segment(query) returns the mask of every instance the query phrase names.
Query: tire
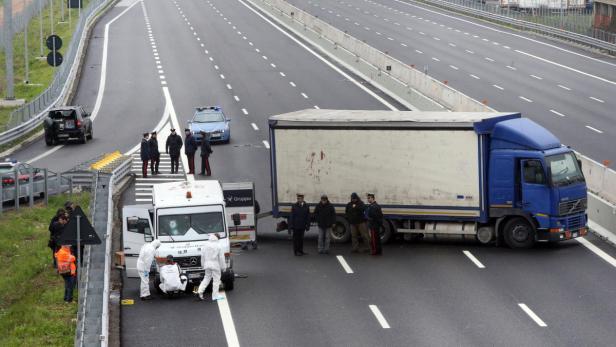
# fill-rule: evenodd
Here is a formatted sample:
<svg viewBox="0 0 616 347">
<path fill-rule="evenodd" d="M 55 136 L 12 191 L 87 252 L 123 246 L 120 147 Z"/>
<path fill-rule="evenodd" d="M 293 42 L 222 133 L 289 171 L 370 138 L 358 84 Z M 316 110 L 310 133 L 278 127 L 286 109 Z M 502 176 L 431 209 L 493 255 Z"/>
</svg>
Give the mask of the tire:
<svg viewBox="0 0 616 347">
<path fill-rule="evenodd" d="M 93 127 L 90 127 L 90 129 L 88 139 L 91 140 L 93 139 Z"/>
<path fill-rule="evenodd" d="M 384 219 L 381 227 L 379 231 L 379 235 L 381 240 L 382 245 L 387 243 L 391 240 L 394 233 L 394 230 L 392 226 L 388 220 Z"/>
<path fill-rule="evenodd" d="M 45 133 L 45 142 L 47 146 L 53 146 L 54 144 L 54 140 L 52 135 Z"/>
<path fill-rule="evenodd" d="M 80 136 L 80 141 L 82 144 L 86 144 L 88 140 L 87 134 L 85 130 L 84 131 Z"/>
<path fill-rule="evenodd" d="M 345 218 L 340 216 L 336 216 L 335 226 L 332 230 L 330 235 L 331 237 L 331 241 L 335 243 L 348 243 L 351 238 L 351 230 L 350 225 Z"/>
<path fill-rule="evenodd" d="M 503 233 L 504 239 L 507 245 L 511 248 L 529 248 L 533 246 L 535 242 L 535 232 L 534 227 L 524 218 L 520 217 L 516 217 L 511 219 L 506 222 L 503 228 Z"/>
</svg>

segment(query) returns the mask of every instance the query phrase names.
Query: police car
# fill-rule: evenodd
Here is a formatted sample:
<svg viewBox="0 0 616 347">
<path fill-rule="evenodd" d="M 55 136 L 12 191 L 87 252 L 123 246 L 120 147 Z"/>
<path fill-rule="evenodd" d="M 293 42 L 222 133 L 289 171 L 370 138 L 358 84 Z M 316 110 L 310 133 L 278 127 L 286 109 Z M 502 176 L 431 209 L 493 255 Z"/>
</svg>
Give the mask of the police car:
<svg viewBox="0 0 616 347">
<path fill-rule="evenodd" d="M 217 142 L 229 143 L 230 139 L 230 127 L 229 125 L 230 119 L 226 117 L 220 106 L 206 106 L 202 107 L 197 107 L 192 119 L 188 123 L 188 128 L 191 132 L 198 143 L 201 143 L 202 139 L 201 130 L 210 134 L 210 143 Z"/>
<path fill-rule="evenodd" d="M 2 183 L 3 187 L 12 186 L 15 184 L 15 173 L 17 170 L 17 176 L 20 185 L 24 184 L 29 182 L 31 173 L 32 171 L 34 174 L 34 181 L 40 180 L 44 178 L 39 169 L 31 167 L 31 165 L 8 158 L 1 162 L 0 163 L 0 176 L 2 179 Z"/>
</svg>

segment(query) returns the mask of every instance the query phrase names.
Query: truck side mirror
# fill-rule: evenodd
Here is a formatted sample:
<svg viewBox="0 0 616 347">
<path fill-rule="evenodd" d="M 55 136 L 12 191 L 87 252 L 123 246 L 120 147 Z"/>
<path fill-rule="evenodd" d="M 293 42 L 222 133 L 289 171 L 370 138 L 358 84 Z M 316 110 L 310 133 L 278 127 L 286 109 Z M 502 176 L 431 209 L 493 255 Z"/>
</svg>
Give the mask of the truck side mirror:
<svg viewBox="0 0 616 347">
<path fill-rule="evenodd" d="M 153 236 L 148 234 L 144 234 L 144 238 L 145 242 L 152 242 L 154 238 L 153 237 Z"/>
<path fill-rule="evenodd" d="M 581 159 L 577 159 L 577 162 L 580 169 L 581 171 L 583 168 Z"/>
<path fill-rule="evenodd" d="M 235 213 L 231 215 L 234 225 L 235 226 L 239 226 L 241 223 L 241 217 L 239 213 Z"/>
</svg>

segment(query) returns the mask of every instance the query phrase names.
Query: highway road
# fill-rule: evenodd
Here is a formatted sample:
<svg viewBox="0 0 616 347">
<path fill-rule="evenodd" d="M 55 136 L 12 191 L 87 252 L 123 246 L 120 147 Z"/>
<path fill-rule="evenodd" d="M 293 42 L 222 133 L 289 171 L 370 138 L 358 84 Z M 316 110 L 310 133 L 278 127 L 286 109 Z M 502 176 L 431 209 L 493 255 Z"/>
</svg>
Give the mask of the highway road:
<svg viewBox="0 0 616 347">
<path fill-rule="evenodd" d="M 425 6 L 409 0 L 314 0 L 310 1 L 290 0 L 292 4 L 361 40 L 405 63 L 415 66 L 441 81 L 448 81 L 449 85 L 478 100 L 486 100 L 490 106 L 500 111 L 518 111 L 548 128 L 565 143 L 598 161 L 608 160 L 616 164 L 616 153 L 612 149 L 616 133 L 616 123 L 613 110 L 616 105 L 616 60 L 566 45 L 550 41 Z"/>
<path fill-rule="evenodd" d="M 158 296 L 151 302 L 138 301 L 138 280 L 125 279 L 122 297 L 136 299 L 135 304 L 122 307 L 122 343 L 127 346 L 202 345 L 221 346 L 235 339 L 243 346 L 537 346 L 610 346 L 616 338 L 613 323 L 616 311 L 615 249 L 594 237 L 524 250 L 480 246 L 474 242 L 452 241 L 394 242 L 384 247 L 384 256 L 376 258 L 363 254 L 351 254 L 349 244 L 334 245 L 330 256 L 317 255 L 314 229 L 306 237 L 307 257 L 294 257 L 286 233 L 275 233 L 273 219 L 260 221 L 258 250 L 234 251 L 235 271 L 247 277 L 237 279 L 224 304 L 200 302 L 190 295 L 171 300 Z M 199 105 L 218 104 L 231 119 L 232 143 L 214 146 L 211 161 L 214 178 L 224 181 L 254 180 L 262 210 L 270 206 L 267 116 L 306 108 L 383 109 L 400 106 L 310 50 L 303 43 L 271 23 L 245 0 L 122 0 L 95 27 L 76 101 L 94 109 L 98 98 L 100 106 L 95 122 L 95 139 L 86 145 L 67 145 L 49 153 L 42 140 L 16 154 L 19 158 L 63 171 L 102 152 L 118 149 L 127 153 L 138 144 L 141 133 L 158 127 L 183 126 Z M 474 39 L 469 31 L 476 26 L 463 22 L 453 25 L 453 18 L 423 14 L 421 21 L 402 14 L 413 30 L 396 25 L 389 9 L 363 1 L 352 2 L 372 16 L 332 0 L 311 3 L 292 0 L 323 18 L 331 15 L 339 26 L 350 25 L 377 47 L 388 44 L 402 48 L 406 42 L 434 63 L 425 60 L 431 74 L 474 97 L 487 98 L 496 109 L 522 110 L 549 127 L 570 144 L 610 154 L 606 142 L 613 130 L 607 124 L 610 88 L 598 88 L 596 79 L 587 79 L 540 62 L 524 65 L 526 55 L 516 56 L 514 72 L 498 51 L 515 49 L 565 62 L 601 77 L 601 63 L 519 38 L 507 44 L 508 36 L 489 31 Z M 570 112 L 551 121 L 544 111 L 552 98 L 590 114 L 585 118 Z M 554 82 L 571 88 L 580 98 L 578 102 L 553 87 Z M 139 197 L 133 187 L 124 194 L 123 203 L 134 203 Z M 399 11 L 412 11 L 404 4 L 388 1 Z M 373 16 L 389 15 L 390 23 Z M 452 22 L 450 31 L 442 18 Z M 533 100 L 525 105 L 520 96 Z M 489 86 L 500 83 L 505 90 Z M 597 127 L 601 134 L 584 127 Z M 594 104 L 590 96 L 603 100 Z M 225 304 L 231 315 L 223 314 Z M 101 89 L 101 73 L 106 83 Z"/>
</svg>

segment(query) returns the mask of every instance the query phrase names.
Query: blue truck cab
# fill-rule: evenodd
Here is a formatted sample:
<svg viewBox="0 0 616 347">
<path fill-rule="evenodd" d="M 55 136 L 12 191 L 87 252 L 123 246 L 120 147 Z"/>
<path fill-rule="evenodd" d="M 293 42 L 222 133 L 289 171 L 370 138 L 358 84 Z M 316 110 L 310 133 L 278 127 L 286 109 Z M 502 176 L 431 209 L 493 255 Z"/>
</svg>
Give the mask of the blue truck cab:
<svg viewBox="0 0 616 347">
<path fill-rule="evenodd" d="M 564 146 L 560 142 L 551 132 L 526 118 L 515 118 L 496 123 L 493 128 L 489 137 L 489 159 L 488 184 L 489 218 L 495 222 L 496 231 L 510 247 L 529 247 L 536 241 L 559 241 L 586 235 L 587 217 L 586 213 L 587 201 L 586 185 L 580 163 L 572 150 Z"/>
</svg>

